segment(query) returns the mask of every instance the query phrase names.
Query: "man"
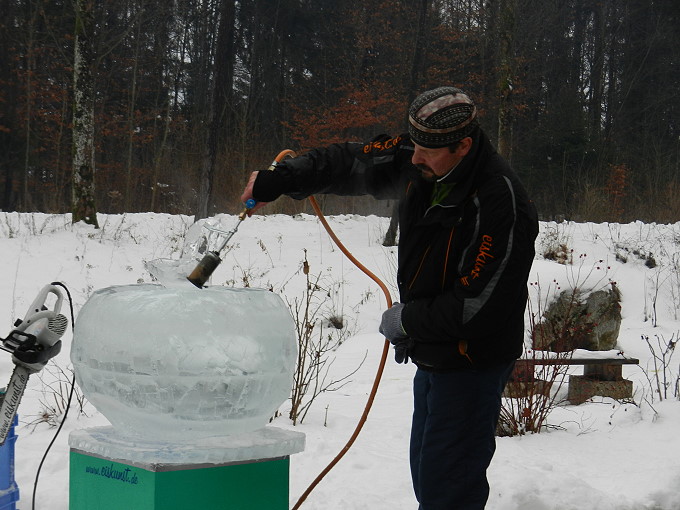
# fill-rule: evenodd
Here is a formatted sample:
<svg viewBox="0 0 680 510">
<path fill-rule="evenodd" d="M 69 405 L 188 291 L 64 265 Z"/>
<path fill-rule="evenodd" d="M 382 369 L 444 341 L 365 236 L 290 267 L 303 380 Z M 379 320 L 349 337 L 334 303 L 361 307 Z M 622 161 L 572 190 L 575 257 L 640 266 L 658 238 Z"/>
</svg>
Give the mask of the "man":
<svg viewBox="0 0 680 510">
<path fill-rule="evenodd" d="M 380 330 L 394 345 L 397 362 L 413 361 L 418 368 L 414 379 L 414 409 L 410 443 L 411 474 L 416 497 L 422 510 L 484 509 L 489 493 L 486 471 L 495 450 L 495 430 L 500 410 L 502 392 L 523 345 L 527 281 L 534 255 L 534 242 L 539 230 L 535 208 L 513 170 L 495 150 L 478 124 L 476 107 L 467 94 L 455 87 L 441 87 L 419 95 L 409 108 L 408 134 L 392 138 L 382 135 L 365 144 L 346 143 L 318 149 L 279 164 L 273 172 L 253 172 L 241 199 L 255 198 L 259 207 L 283 194 L 300 199 L 319 192 L 341 195 L 369 194 L 379 198 L 398 198 L 400 235 L 398 255 L 398 282 L 401 300 L 383 313 Z"/>
</svg>

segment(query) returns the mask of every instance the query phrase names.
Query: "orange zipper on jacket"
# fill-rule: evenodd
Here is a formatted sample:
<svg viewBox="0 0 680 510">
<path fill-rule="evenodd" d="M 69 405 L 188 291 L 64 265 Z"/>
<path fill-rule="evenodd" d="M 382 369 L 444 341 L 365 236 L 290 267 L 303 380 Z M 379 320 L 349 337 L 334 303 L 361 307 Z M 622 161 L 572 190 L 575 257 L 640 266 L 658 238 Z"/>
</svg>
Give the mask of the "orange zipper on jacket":
<svg viewBox="0 0 680 510">
<path fill-rule="evenodd" d="M 445 256 L 443 272 L 442 279 L 442 291 L 444 290 L 446 281 L 446 277 L 448 265 L 449 255 L 451 247 L 452 240 L 455 230 L 454 226 L 451 230 L 448 242 Z"/>
<path fill-rule="evenodd" d="M 423 266 L 425 260 L 432 246 L 428 246 L 423 255 L 417 270 L 414 276 L 409 284 L 408 289 L 410 290 L 413 285 L 415 282 Z"/>
</svg>

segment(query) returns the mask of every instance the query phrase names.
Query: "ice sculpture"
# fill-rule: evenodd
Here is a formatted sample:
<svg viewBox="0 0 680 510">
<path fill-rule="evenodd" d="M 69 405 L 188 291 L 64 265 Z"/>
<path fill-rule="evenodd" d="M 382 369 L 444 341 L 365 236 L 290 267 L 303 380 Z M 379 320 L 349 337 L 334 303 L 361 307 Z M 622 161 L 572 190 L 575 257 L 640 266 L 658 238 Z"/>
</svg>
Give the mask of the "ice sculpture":
<svg viewBox="0 0 680 510">
<path fill-rule="evenodd" d="M 174 441 L 205 437 L 240 434 L 264 427 L 275 411 L 289 395 L 296 356 L 295 324 L 286 305 L 278 295 L 262 289 L 171 287 L 149 284 L 108 287 L 96 291 L 81 309 L 75 325 L 71 356 L 77 380 L 85 396 L 111 423 L 118 432 L 145 439 Z"/>
</svg>

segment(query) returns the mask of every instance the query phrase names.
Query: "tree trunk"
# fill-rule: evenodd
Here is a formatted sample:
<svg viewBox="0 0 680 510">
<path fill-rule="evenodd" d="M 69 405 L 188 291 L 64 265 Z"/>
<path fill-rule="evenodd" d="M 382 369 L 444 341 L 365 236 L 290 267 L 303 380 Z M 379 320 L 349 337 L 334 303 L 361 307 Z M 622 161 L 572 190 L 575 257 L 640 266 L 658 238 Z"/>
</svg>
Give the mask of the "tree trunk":
<svg viewBox="0 0 680 510">
<path fill-rule="evenodd" d="M 25 211 L 32 210 L 33 201 L 29 193 L 28 186 L 30 177 L 31 163 L 30 159 L 32 142 L 32 124 L 34 99 L 34 78 L 35 62 L 34 47 L 35 25 L 36 18 L 38 14 L 37 7 L 31 14 L 30 23 L 28 28 L 26 54 L 26 81 L 25 85 L 26 89 L 26 109 L 24 121 L 24 135 L 25 139 L 23 169 L 23 173 L 21 177 L 20 207 Z"/>
<path fill-rule="evenodd" d="M 427 26 L 427 15 L 429 8 L 430 0 L 420 0 L 418 7 L 418 17 L 413 48 L 408 93 L 408 103 L 410 104 L 416 97 L 422 69 L 424 65 L 423 58 L 425 48 L 427 41 L 425 34 L 430 32 L 426 30 Z M 397 244 L 399 202 L 397 201 L 393 206 L 390 223 L 383 240 L 383 246 L 396 246 Z"/>
<path fill-rule="evenodd" d="M 152 190 L 150 208 L 150 212 L 156 212 L 156 208 L 158 200 L 158 191 L 160 179 L 162 158 L 167 145 L 168 135 L 170 131 L 171 111 L 171 104 L 168 97 L 164 117 L 164 127 L 161 142 L 154 156 L 153 171 Z"/>
<path fill-rule="evenodd" d="M 397 245 L 398 219 L 399 201 L 396 201 L 393 206 L 392 213 L 390 219 L 390 223 L 388 228 L 385 234 L 384 239 L 382 245 L 388 247 Z"/>
<path fill-rule="evenodd" d="M 93 59 L 91 40 L 92 33 L 94 26 L 93 5 L 92 0 L 76 0 L 76 9 L 74 61 L 74 98 L 73 131 L 74 154 L 73 165 L 72 223 L 82 221 L 98 228 L 95 201 L 94 125 L 94 92 Z"/>
<path fill-rule="evenodd" d="M 160 11 L 158 21 L 154 21 L 154 40 L 153 47 L 154 75 L 157 81 L 154 87 L 157 91 L 156 109 L 162 111 L 162 129 L 161 140 L 154 151 L 153 158 L 150 205 L 149 210 L 153 212 L 159 212 L 161 178 L 170 182 L 172 174 L 170 170 L 162 168 L 167 149 L 172 146 L 169 142 L 171 134 L 171 122 L 176 111 L 178 98 L 178 85 L 181 73 L 180 66 L 173 67 L 166 57 L 166 53 L 177 54 L 179 61 L 183 61 L 183 42 L 186 37 L 186 28 L 181 29 L 182 33 L 177 33 L 171 39 L 169 35 L 172 20 L 180 17 L 178 8 L 176 4 L 163 3 L 162 11 Z M 167 73 L 167 84 L 164 79 L 164 72 Z M 168 53 L 168 47 L 173 48 Z"/>
<path fill-rule="evenodd" d="M 595 143 L 599 143 L 602 129 L 602 107 L 604 83 L 603 77 L 605 46 L 605 19 L 604 10 L 607 8 L 602 4 L 593 7 L 593 50 L 590 65 L 592 70 L 590 78 L 590 134 L 591 138 Z"/>
<path fill-rule="evenodd" d="M 0 200 L 0 210 L 7 211 L 14 211 L 16 194 L 14 189 L 15 175 L 15 170 L 18 166 L 17 161 L 15 136 L 11 131 L 11 126 L 15 125 L 16 110 L 14 101 L 15 87 L 6 87 L 2 94 L 5 105 L 3 105 L 0 121 L 0 173 L 3 177 L 4 184 L 0 185 L 3 191 Z M 10 49 L 13 33 L 4 25 L 0 31 L 0 83 L 12 83 L 12 69 L 11 60 L 13 56 Z M 0 0 L 0 11 L 10 20 L 14 18 L 10 2 L 6 0 Z"/>
<path fill-rule="evenodd" d="M 128 138 L 127 143 L 126 173 L 125 186 L 124 212 L 130 212 L 133 201 L 132 198 L 134 186 L 132 182 L 133 168 L 133 157 L 135 137 L 135 116 L 137 97 L 137 86 L 139 55 L 139 50 L 141 35 L 141 22 L 136 20 L 137 26 L 136 35 L 134 43 L 134 54 L 130 90 L 130 95 L 128 100 L 127 123 Z M 153 182 L 154 190 L 157 185 Z"/>
<path fill-rule="evenodd" d="M 230 54 L 233 50 L 232 42 L 234 23 L 234 0 L 222 0 L 220 4 L 220 19 L 218 29 L 216 54 L 214 60 L 214 70 L 212 83 L 210 88 L 208 132 L 203 152 L 200 181 L 200 187 L 197 210 L 195 216 L 195 220 L 208 217 L 211 212 L 213 183 L 217 156 L 219 134 L 223 119 L 228 95 L 227 86 L 232 77 L 231 66 L 232 59 Z"/>
<path fill-rule="evenodd" d="M 498 45 L 499 63 L 497 89 L 499 98 L 498 119 L 498 152 L 509 161 L 511 161 L 512 143 L 513 111 L 512 101 L 514 66 L 513 48 L 515 19 L 515 0 L 501 0 L 499 8 L 499 32 Z"/>
</svg>

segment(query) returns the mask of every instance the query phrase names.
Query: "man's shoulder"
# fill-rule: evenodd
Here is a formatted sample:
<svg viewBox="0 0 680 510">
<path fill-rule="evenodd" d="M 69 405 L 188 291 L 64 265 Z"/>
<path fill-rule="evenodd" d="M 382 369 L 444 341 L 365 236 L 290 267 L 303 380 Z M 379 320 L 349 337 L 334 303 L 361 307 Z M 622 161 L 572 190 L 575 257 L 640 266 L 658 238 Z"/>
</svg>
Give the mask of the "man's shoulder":
<svg viewBox="0 0 680 510">
<path fill-rule="evenodd" d="M 415 176 L 415 167 L 411 166 L 411 161 L 413 154 L 414 146 L 408 134 L 403 134 L 396 136 L 391 136 L 384 134 L 375 137 L 359 145 L 355 153 L 358 160 L 376 168 L 380 167 L 389 168 L 390 172 L 397 169 L 403 176 Z"/>
<path fill-rule="evenodd" d="M 491 190 L 505 188 L 510 184 L 511 187 L 516 187 L 523 188 L 521 181 L 513 168 L 504 157 L 495 152 L 490 154 L 485 163 L 481 167 L 477 177 L 477 182 L 478 188 L 487 188 Z"/>
<path fill-rule="evenodd" d="M 364 154 L 379 155 L 380 153 L 391 152 L 403 149 L 413 151 L 413 143 L 407 133 L 395 136 L 391 136 L 386 134 L 380 134 L 361 144 L 361 149 Z"/>
</svg>

